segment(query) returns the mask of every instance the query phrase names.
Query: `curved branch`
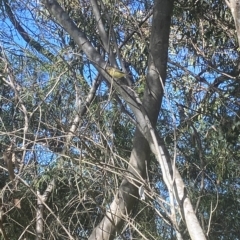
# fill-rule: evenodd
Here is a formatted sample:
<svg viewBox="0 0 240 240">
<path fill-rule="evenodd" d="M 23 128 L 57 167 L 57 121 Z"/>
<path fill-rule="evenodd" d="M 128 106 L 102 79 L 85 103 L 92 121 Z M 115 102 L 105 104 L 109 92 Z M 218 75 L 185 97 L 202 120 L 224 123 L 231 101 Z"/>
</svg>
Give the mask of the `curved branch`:
<svg viewBox="0 0 240 240">
<path fill-rule="evenodd" d="M 98 4 L 96 0 L 90 0 L 93 10 L 94 15 L 96 19 L 97 25 L 99 32 L 99 34 L 103 43 L 105 49 L 109 54 L 110 59 L 110 63 L 113 65 L 116 65 L 116 61 L 115 60 L 114 55 L 110 47 L 110 43 L 109 38 L 107 35 L 106 30 L 105 32 L 104 26 L 100 12 Z"/>
<path fill-rule="evenodd" d="M 5 8 L 11 22 L 23 39 L 32 47 L 47 58 L 52 61 L 54 59 L 54 55 L 50 52 L 46 50 L 43 46 L 28 35 L 28 34 L 23 28 L 17 20 L 14 15 L 11 9 L 10 5 L 7 1 L 3 1 L 4 3 Z"/>
</svg>

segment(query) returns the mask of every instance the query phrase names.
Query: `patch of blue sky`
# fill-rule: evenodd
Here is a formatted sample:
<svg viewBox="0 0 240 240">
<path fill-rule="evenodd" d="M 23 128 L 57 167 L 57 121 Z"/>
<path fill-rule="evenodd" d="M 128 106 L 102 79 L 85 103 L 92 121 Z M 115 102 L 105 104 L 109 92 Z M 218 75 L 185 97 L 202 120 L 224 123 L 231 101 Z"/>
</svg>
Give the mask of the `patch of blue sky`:
<svg viewBox="0 0 240 240">
<path fill-rule="evenodd" d="M 169 193 L 166 188 L 166 187 L 162 181 L 158 181 L 155 185 L 155 189 L 158 195 L 156 196 L 154 201 L 153 202 L 154 207 L 157 211 L 158 212 L 164 215 L 166 215 L 171 212 L 170 203 Z M 164 224 L 159 218 L 160 217 L 158 214 L 157 217 L 155 219 L 156 222 L 158 222 L 157 224 L 159 224 L 161 222 L 161 224 Z M 157 221 L 159 221 L 160 220 L 160 222 Z"/>
<path fill-rule="evenodd" d="M 26 155 L 24 160 L 26 164 L 30 164 L 33 159 L 35 161 L 37 166 L 40 167 L 40 168 L 49 166 L 55 162 L 57 158 L 57 154 L 56 154 L 51 151 L 43 144 L 35 144 L 32 149 L 32 150 L 27 151 Z"/>
<path fill-rule="evenodd" d="M 184 48 L 176 54 L 170 54 L 169 57 L 173 62 L 175 62 L 183 67 L 182 69 L 177 68 L 170 63 L 168 70 L 168 76 L 172 81 L 166 81 L 165 90 L 165 94 L 163 100 L 162 106 L 164 109 L 168 109 L 172 118 L 172 127 L 176 127 L 180 122 L 178 114 L 178 108 L 177 104 L 181 104 L 187 107 L 187 112 L 189 116 L 196 114 L 196 111 L 199 107 L 198 103 L 204 99 L 209 88 L 209 85 L 203 82 L 199 82 L 195 76 L 205 78 L 210 85 L 220 74 L 215 71 L 209 70 L 205 70 L 206 66 L 204 61 L 200 56 L 197 60 L 197 64 L 194 65 L 189 62 L 189 55 L 191 55 L 188 49 Z M 199 89 L 194 93 L 195 99 L 199 99 L 196 103 L 192 102 L 190 107 L 186 102 L 186 97 L 185 97 L 188 86 L 192 85 Z M 176 83 L 177 88 L 173 87 Z M 164 117 L 164 115 L 161 116 Z"/>
<path fill-rule="evenodd" d="M 52 35 L 51 31 L 47 31 L 46 28 L 54 28 L 55 23 L 49 21 L 42 24 L 42 21 L 44 21 L 41 16 L 34 15 L 35 11 L 31 11 L 31 8 L 25 6 L 17 6 L 12 3 L 11 6 L 14 10 L 13 14 L 19 23 L 28 34 L 31 37 L 36 41 L 40 43 L 43 47 L 54 54 L 58 53 L 60 49 L 59 44 L 59 39 Z M 16 51 L 15 54 L 21 54 L 26 55 L 26 50 L 35 52 L 34 56 L 37 54 L 41 60 L 46 60 L 44 57 L 31 47 L 29 49 L 29 44 L 25 41 L 15 28 L 12 23 L 5 15 L 1 15 L 0 17 L 2 21 L 0 21 L 0 27 L 5 30 L 0 32 L 0 41 L 2 45 L 6 46 L 6 49 L 8 49 Z M 12 41 L 6 41 L 6 39 L 12 39 Z M 33 6 L 34 7 L 36 8 L 38 6 Z M 40 22 L 40 24 L 36 23 Z"/>
</svg>

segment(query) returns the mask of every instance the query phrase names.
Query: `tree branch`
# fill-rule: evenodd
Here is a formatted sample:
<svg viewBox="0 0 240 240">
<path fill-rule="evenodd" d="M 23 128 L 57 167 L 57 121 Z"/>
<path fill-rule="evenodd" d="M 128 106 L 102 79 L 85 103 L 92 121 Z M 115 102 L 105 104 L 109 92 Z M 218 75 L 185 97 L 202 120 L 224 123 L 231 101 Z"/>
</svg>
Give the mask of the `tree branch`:
<svg viewBox="0 0 240 240">
<path fill-rule="evenodd" d="M 129 168 L 130 172 L 138 172 L 144 178 L 146 174 L 145 160 L 149 157 L 149 149 L 148 144 L 160 163 L 163 174 L 165 175 L 164 182 L 168 186 L 169 194 L 173 191 L 176 199 L 183 213 L 183 217 L 186 221 L 189 233 L 193 240 L 206 239 L 197 219 L 182 179 L 175 165 L 172 165 L 170 156 L 163 142 L 157 134 L 155 128 L 156 121 L 158 116 L 163 94 L 163 88 L 166 75 L 166 70 L 168 51 L 168 43 L 171 19 L 171 15 L 173 7 L 173 1 L 156 0 L 155 5 L 155 14 L 153 17 L 153 23 L 152 30 L 153 34 L 150 47 L 148 82 L 144 95 L 144 106 L 133 90 L 110 78 L 105 71 L 106 63 L 100 55 L 90 43 L 83 32 L 78 28 L 55 0 L 45 0 L 44 2 L 47 8 L 56 19 L 73 38 L 82 49 L 89 59 L 99 71 L 114 87 L 129 105 L 135 115 L 138 125 L 134 139 L 133 149 L 130 160 Z M 137 188 L 124 179 L 121 185 L 118 193 L 102 221 L 97 228 L 95 228 L 89 239 L 93 240 L 108 239 L 113 239 L 115 230 L 120 228 L 123 223 L 121 217 L 126 211 L 128 212 L 135 201 L 133 196 L 137 196 Z M 144 156 L 139 156 L 140 152 Z M 141 160 L 145 157 L 144 162 Z"/>
<path fill-rule="evenodd" d="M 27 32 L 26 32 L 17 20 L 14 15 L 12 11 L 9 3 L 7 2 L 9 1 L 3 1 L 5 8 L 11 22 L 18 32 L 22 37 L 28 44 L 50 60 L 53 61 L 54 57 L 54 56 L 51 52 L 47 51 L 44 47 L 42 47 L 40 43 L 39 43 L 29 36 Z"/>
</svg>

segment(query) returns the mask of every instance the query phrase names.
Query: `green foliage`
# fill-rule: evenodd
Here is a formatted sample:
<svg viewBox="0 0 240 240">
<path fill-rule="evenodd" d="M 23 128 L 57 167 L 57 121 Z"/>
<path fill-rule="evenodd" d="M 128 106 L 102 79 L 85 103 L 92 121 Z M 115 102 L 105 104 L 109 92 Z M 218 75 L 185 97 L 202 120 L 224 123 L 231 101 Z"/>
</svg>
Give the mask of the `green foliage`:
<svg viewBox="0 0 240 240">
<path fill-rule="evenodd" d="M 1 55 L 0 72 L 0 109 L 1 113 L 0 134 L 1 156 L 13 141 L 19 159 L 23 165 L 20 176 L 31 188 L 19 182 L 16 192 L 10 185 L 4 163 L 1 158 L 0 181 L 1 194 L 8 211 L 4 226 L 10 239 L 19 239 L 20 234 L 27 239 L 35 239 L 36 195 L 37 189 L 43 194 L 51 180 L 55 178 L 56 186 L 46 203 L 51 210 L 44 209 L 44 238 L 49 239 L 67 239 L 63 226 L 77 238 L 86 240 L 96 223 L 100 222 L 105 211 L 111 202 L 125 172 L 132 148 L 132 140 L 135 128 L 128 105 L 116 96 L 115 90 L 101 79 L 92 101 L 84 106 L 97 74 L 91 63 L 69 35 L 58 25 L 51 21 L 49 13 L 39 5 L 34 6 L 24 1 L 15 1 L 10 4 L 16 17 L 30 35 L 55 56 L 55 59 L 48 59 L 23 41 L 15 28 L 6 21 L 1 22 L 2 32 L 0 36 L 4 51 Z M 164 138 L 172 156 L 176 156 L 176 163 L 185 182 L 204 231 L 209 234 L 209 239 L 239 239 L 239 213 L 240 185 L 239 148 L 240 144 L 239 105 L 239 54 L 234 25 L 230 12 L 223 1 L 175 1 L 175 2 L 170 39 L 168 73 L 165 89 L 165 95 L 157 125 L 158 130 Z M 100 7 L 101 19 L 109 39 L 109 46 L 115 54 L 120 67 L 125 67 L 133 81 L 133 89 L 142 97 L 146 84 L 149 42 L 151 31 L 151 18 L 142 21 L 152 5 L 151 1 L 138 2 L 134 1 L 104 1 Z M 108 59 L 108 49 L 104 48 L 90 2 L 85 1 L 59 1 L 76 25 L 84 31 L 93 45 L 104 58 Z M 149 239 L 173 239 L 172 226 L 167 225 L 156 213 L 155 209 L 140 203 L 135 212 L 134 226 Z M 168 202 L 169 196 L 164 186 L 159 164 L 152 160 L 149 175 L 151 186 Z M 139 239 L 141 235 L 130 226 L 124 233 L 127 239 L 131 239 L 131 234 Z M 21 209 L 14 207 L 12 203 L 13 198 L 21 199 Z M 2 6 L 1 20 L 7 19 L 8 15 Z M 181 222 L 180 227 L 185 238 L 185 225 Z M 86 106 L 85 115 L 79 110 Z M 15 89 L 10 83 L 9 76 L 14 83 Z M 53 213 L 59 218 L 61 223 L 57 222 Z M 74 122 L 76 118 L 80 118 L 75 127 Z M 20 171 L 20 167 L 16 166 L 16 172 Z"/>
</svg>

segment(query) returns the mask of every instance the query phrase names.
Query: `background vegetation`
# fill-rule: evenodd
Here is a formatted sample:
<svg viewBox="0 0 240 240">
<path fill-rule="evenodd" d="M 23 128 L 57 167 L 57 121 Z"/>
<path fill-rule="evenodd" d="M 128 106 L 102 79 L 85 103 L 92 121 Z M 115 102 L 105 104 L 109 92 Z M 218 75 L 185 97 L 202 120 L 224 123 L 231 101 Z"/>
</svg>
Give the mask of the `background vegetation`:
<svg viewBox="0 0 240 240">
<path fill-rule="evenodd" d="M 55 19 L 42 2 L 36 1 L 1 0 L 0 43 L 1 48 L 0 63 L 0 155 L 1 223 L 2 239 L 87 239 L 108 210 L 122 181 L 128 173 L 128 163 L 133 147 L 133 139 L 136 126 L 135 117 L 128 104 L 97 70 L 80 47 Z M 156 126 L 157 131 L 161 136 L 183 179 L 198 219 L 207 239 L 239 239 L 240 211 L 240 140 L 240 78 L 240 56 L 234 22 L 230 11 L 224 1 L 200 0 L 174 1 L 169 40 L 167 74 L 164 90 L 164 95 Z M 83 30 L 91 44 L 106 61 L 113 56 L 121 69 L 127 73 L 132 88 L 142 100 L 147 83 L 146 78 L 148 70 L 150 36 L 153 30 L 152 23 L 153 2 L 148 0 L 138 1 L 131 0 L 121 1 L 104 0 L 99 2 L 89 1 L 59 1 L 59 3 L 79 29 Z M 145 200 L 138 199 L 133 208 L 123 218 L 125 223 L 116 234 L 116 239 L 177 239 L 176 230 L 169 216 L 170 208 L 169 193 L 163 181 L 163 172 L 152 154 L 147 169 L 146 181 L 139 177 L 138 182 L 145 186 Z M 98 5 L 102 23 L 109 39 L 108 46 L 104 45 L 94 9 L 94 3 Z M 176 204 L 176 218 L 178 229 L 184 239 L 190 239 L 188 231 Z M 10 163 L 4 161 L 4 153 L 11 155 Z M 14 179 L 11 179 L 11 164 L 14 171 Z"/>
</svg>

